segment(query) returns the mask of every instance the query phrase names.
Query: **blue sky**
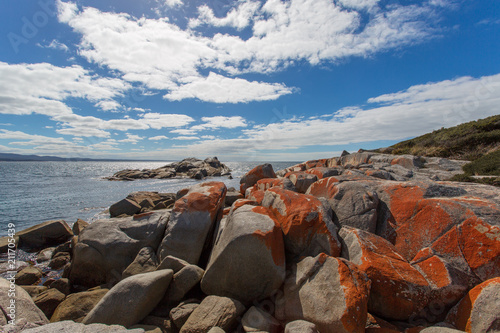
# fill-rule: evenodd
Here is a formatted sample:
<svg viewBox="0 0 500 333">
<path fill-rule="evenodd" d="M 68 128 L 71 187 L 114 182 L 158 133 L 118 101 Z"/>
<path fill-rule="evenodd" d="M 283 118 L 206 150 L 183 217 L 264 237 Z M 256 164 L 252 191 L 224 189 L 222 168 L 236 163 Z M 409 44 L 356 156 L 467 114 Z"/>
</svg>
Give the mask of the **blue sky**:
<svg viewBox="0 0 500 333">
<path fill-rule="evenodd" d="M 209 1 L 167 0 L 60 1 L 46 0 L 17 0 L 0 2 L 0 152 L 75 157 L 152 159 L 169 160 L 193 156 L 199 157 L 216 156 L 223 160 L 298 161 L 335 156 L 345 149 L 350 151 L 382 147 L 444 127 L 500 114 L 500 3 L 496 0 L 469 1 L 465 0 L 386 1 L 382 0 L 221 0 Z"/>
</svg>

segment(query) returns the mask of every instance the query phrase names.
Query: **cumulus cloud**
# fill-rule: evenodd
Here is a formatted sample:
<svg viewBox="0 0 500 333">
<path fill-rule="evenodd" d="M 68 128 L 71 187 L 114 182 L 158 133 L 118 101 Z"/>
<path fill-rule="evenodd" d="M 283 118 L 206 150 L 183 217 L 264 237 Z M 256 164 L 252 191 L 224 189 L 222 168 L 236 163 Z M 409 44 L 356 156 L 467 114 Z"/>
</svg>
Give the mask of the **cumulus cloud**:
<svg viewBox="0 0 500 333">
<path fill-rule="evenodd" d="M 156 141 L 164 140 L 169 139 L 167 136 L 160 135 L 162 136 L 158 136 L 150 137 L 149 140 Z"/>
<path fill-rule="evenodd" d="M 281 83 L 250 81 L 237 76 L 247 73 L 267 74 L 278 71 L 302 61 L 315 65 L 334 62 L 353 56 L 366 57 L 378 52 L 408 44 L 419 43 L 433 36 L 435 32 L 432 22 L 437 15 L 437 2 L 444 4 L 446 0 L 433 0 L 410 5 L 395 4 L 383 7 L 378 0 L 344 0 L 336 2 L 329 0 L 292 0 L 284 2 L 279 0 L 255 1 L 235 1 L 224 17 L 217 17 L 209 5 L 200 6 L 196 17 L 189 21 L 189 28 L 183 29 L 165 18 L 154 19 L 133 17 L 128 14 L 105 12 L 89 7 L 79 10 L 74 4 L 59 2 L 59 20 L 70 25 L 82 37 L 78 52 L 90 61 L 121 73 L 128 82 L 138 82 L 150 89 L 165 91 L 164 98 L 174 101 L 193 98 L 212 103 L 235 103 L 272 100 L 294 92 L 294 88 Z M 222 27 L 247 28 L 252 34 L 243 38 L 237 31 L 233 34 L 227 32 L 205 35 L 197 28 L 206 25 L 216 28 Z"/>
<path fill-rule="evenodd" d="M 199 131 L 200 130 L 205 130 L 209 129 L 212 130 L 222 128 L 231 128 L 246 127 L 248 126 L 245 119 L 240 116 L 233 116 L 229 117 L 223 116 L 216 116 L 212 117 L 201 117 L 204 124 L 198 125 L 191 127 L 191 130 Z"/>
<path fill-rule="evenodd" d="M 368 100 L 368 107 L 362 108 L 357 106 L 344 108 L 333 114 L 303 119 L 296 117 L 279 122 L 268 124 L 260 124 L 242 131 L 242 137 L 230 139 L 209 138 L 203 141 L 175 147 L 163 152 L 172 155 L 189 152 L 190 155 L 206 155 L 214 154 L 253 159 L 260 157 L 272 158 L 275 152 L 289 160 L 296 160 L 300 155 L 295 154 L 297 149 L 314 146 L 326 147 L 357 143 L 375 142 L 385 140 L 400 140 L 420 135 L 442 127 L 450 127 L 462 123 L 498 114 L 500 102 L 500 74 L 478 78 L 465 77 L 413 86 L 405 90 L 392 94 L 385 94 Z M 329 156 L 322 153 L 311 152 L 308 158 L 315 158 Z"/>
</svg>

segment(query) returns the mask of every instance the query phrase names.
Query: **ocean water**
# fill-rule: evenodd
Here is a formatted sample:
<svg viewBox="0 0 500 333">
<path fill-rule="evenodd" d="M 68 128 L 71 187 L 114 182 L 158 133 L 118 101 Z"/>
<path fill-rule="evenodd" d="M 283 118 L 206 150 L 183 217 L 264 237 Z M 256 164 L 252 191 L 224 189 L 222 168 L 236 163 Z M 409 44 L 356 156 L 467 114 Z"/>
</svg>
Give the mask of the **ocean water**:
<svg viewBox="0 0 500 333">
<path fill-rule="evenodd" d="M 163 162 L 0 162 L 0 177 L 1 181 L 0 192 L 0 236 L 5 236 L 7 232 L 7 223 L 15 223 L 17 232 L 47 220 L 62 219 L 71 225 L 79 218 L 91 222 L 99 218 L 107 218 L 107 214 L 103 213 L 110 205 L 124 198 L 131 192 L 140 191 L 176 192 L 181 189 L 206 181 L 222 181 L 229 187 L 239 188 L 240 177 L 261 162 L 222 162 L 232 169 L 233 180 L 226 177 L 220 177 L 208 178 L 202 181 L 189 179 L 170 179 L 162 180 L 150 179 L 131 181 L 109 181 L 101 179 L 123 169 L 145 169 L 156 168 L 169 163 Z M 298 162 L 273 162 L 273 167 L 276 172 Z"/>
</svg>

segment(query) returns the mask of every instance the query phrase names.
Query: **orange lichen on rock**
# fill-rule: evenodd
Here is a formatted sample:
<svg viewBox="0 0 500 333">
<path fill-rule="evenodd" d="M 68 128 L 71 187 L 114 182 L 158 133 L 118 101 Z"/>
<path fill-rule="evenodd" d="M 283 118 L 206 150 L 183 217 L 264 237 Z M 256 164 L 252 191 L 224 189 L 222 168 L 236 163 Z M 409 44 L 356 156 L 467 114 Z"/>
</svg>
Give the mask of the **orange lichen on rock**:
<svg viewBox="0 0 500 333">
<path fill-rule="evenodd" d="M 290 253 L 306 255 L 306 254 L 300 251 L 309 248 L 315 239 L 324 238 L 323 246 L 329 246 L 324 251 L 333 256 L 340 256 L 340 243 L 337 238 L 336 232 L 336 228 L 324 208 L 320 200 L 314 197 L 279 188 L 271 188 L 266 193 L 263 205 L 270 208 L 276 217 L 285 236 L 285 243 Z M 307 253 L 308 255 L 314 255 L 311 253 Z"/>
<path fill-rule="evenodd" d="M 317 181 L 311 185 L 307 192 L 307 194 L 320 198 L 328 198 L 334 196 L 336 192 L 334 185 L 338 184 L 340 181 L 339 177 L 335 176 L 324 178 Z"/>
<path fill-rule="evenodd" d="M 225 184 L 221 182 L 207 182 L 195 187 L 193 191 L 189 191 L 186 195 L 176 201 L 173 208 L 173 213 L 189 212 L 196 211 L 209 211 L 212 219 L 214 219 L 218 213 L 219 209 L 224 202 L 227 190 Z"/>
<path fill-rule="evenodd" d="M 488 304 L 480 304 L 481 309 L 475 309 L 477 300 L 486 289 L 492 289 L 497 294 L 492 296 L 497 298 L 500 281 L 500 276 L 486 281 L 478 285 L 469 291 L 469 292 L 450 312 L 445 320 L 450 323 L 460 330 L 468 332 L 474 332 L 473 325 L 479 325 L 482 323 L 474 323 L 472 320 L 475 312 L 487 310 Z M 498 322 L 500 314 L 496 313 L 492 323 L 494 326 L 494 322 Z M 486 312 L 481 314 L 485 317 L 483 320 L 488 320 Z M 496 308 L 498 311 L 498 304 Z M 488 310 L 494 310 L 493 308 Z"/>
<path fill-rule="evenodd" d="M 364 331 L 364 326 L 359 324 L 365 323 L 367 319 L 367 307 L 369 295 L 370 294 L 371 282 L 365 273 L 356 265 L 348 261 L 338 258 L 339 265 L 338 266 L 340 284 L 344 291 L 345 297 L 345 310 L 341 319 L 344 329 L 348 332 Z"/>
<path fill-rule="evenodd" d="M 258 180 L 268 178 L 277 178 L 275 172 L 270 164 L 264 164 L 255 167 L 243 176 L 240 181 L 240 190 L 241 194 L 245 195 L 246 189 L 255 185 Z"/>
<path fill-rule="evenodd" d="M 272 257 L 274 262 L 277 266 L 283 266 L 285 263 L 285 253 L 283 243 L 283 235 L 281 231 L 280 227 L 270 210 L 261 206 L 257 206 L 252 209 L 253 212 L 264 215 L 269 216 L 275 223 L 275 227 L 271 230 L 264 232 L 260 230 L 255 231 L 254 235 L 264 242 L 266 246 L 271 252 Z"/>
</svg>

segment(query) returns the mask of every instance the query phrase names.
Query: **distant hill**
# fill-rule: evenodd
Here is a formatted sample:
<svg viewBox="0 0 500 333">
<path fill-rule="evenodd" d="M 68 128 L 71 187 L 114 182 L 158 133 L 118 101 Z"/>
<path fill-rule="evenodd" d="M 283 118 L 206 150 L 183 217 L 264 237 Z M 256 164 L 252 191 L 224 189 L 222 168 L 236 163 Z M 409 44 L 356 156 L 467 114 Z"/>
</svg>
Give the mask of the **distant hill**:
<svg viewBox="0 0 500 333">
<path fill-rule="evenodd" d="M 64 158 L 53 156 L 49 156 L 27 155 L 7 153 L 0 153 L 0 161 L 111 161 L 109 162 L 118 161 L 140 161 L 138 160 L 112 159 L 101 159 L 79 158 Z M 139 160 L 142 161 L 144 160 Z"/>
<path fill-rule="evenodd" d="M 460 181 L 477 182 L 500 186 L 500 177 L 495 177 L 500 175 L 500 114 L 483 119 L 462 124 L 449 128 L 443 128 L 415 138 L 398 143 L 390 147 L 374 150 L 377 152 L 397 154 L 408 154 L 420 156 L 439 157 L 472 161 L 463 167 L 464 174 L 455 176 L 452 180 Z"/>
<path fill-rule="evenodd" d="M 388 148 L 380 149 L 377 151 L 395 154 L 408 154 L 420 156 L 439 157 L 473 161 L 483 156 L 496 151 L 500 149 L 500 114 L 483 119 L 461 124 L 457 126 L 449 128 L 443 128 L 415 138 L 398 143 Z"/>
</svg>

